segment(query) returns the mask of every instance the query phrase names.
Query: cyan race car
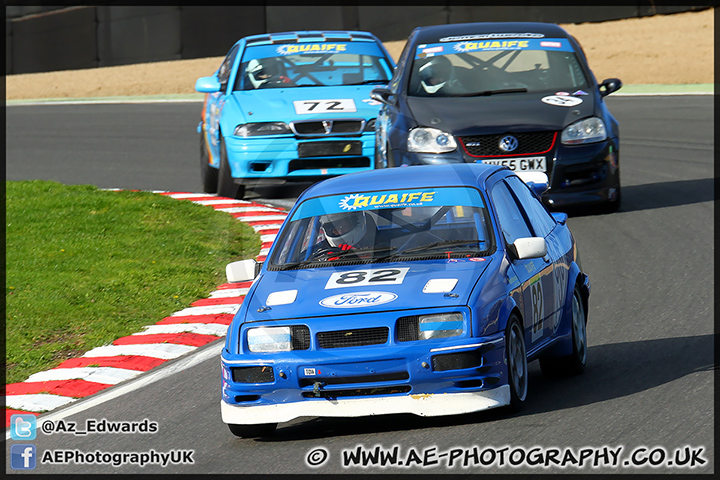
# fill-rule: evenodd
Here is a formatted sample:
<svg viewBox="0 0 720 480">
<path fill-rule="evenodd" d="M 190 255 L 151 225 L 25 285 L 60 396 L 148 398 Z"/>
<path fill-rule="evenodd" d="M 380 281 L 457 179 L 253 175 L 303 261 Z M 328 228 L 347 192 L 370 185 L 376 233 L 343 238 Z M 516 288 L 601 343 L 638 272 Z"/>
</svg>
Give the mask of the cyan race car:
<svg viewBox="0 0 720 480">
<path fill-rule="evenodd" d="M 299 31 L 248 36 L 235 43 L 214 75 L 197 79 L 195 90 L 206 94 L 199 125 L 201 178 L 204 192 L 232 198 L 243 198 L 246 188 L 284 184 L 289 181 L 312 182 L 339 175 L 373 169 L 375 124 L 379 103 L 369 97 L 371 89 L 387 83 L 396 64 L 379 40 L 371 33 L 352 31 Z"/>
<path fill-rule="evenodd" d="M 608 210 L 617 210 L 621 201 L 619 150 L 619 125 L 606 106 L 605 97 L 623 86 L 617 77 L 597 82 L 576 39 L 558 25 L 532 22 L 488 22 L 417 27 L 410 35 L 388 88 L 379 87 L 372 96 L 383 103 L 376 125 L 378 132 L 376 162 L 378 167 L 425 164 L 476 162 L 504 165 L 512 170 L 546 173 L 550 179 L 548 191 L 543 194 L 543 200 L 552 210 L 567 211 L 569 207 L 601 206 Z"/>
<path fill-rule="evenodd" d="M 587 353 L 586 328 L 590 283 L 579 262 L 578 250 L 563 213 L 549 213 L 536 194 L 548 187 L 546 175 L 524 181 L 506 167 L 478 164 L 459 164 L 374 170 L 321 181 L 304 192 L 289 213 L 264 263 L 246 259 L 226 266 L 229 282 L 248 281 L 249 289 L 228 330 L 222 355 L 222 418 L 233 434 L 244 437 L 269 435 L 279 423 L 305 416 L 360 416 L 406 413 L 428 416 L 463 414 L 506 405 L 517 407 L 525 401 L 528 390 L 528 362 L 539 359 L 544 375 L 578 374 L 584 370 Z"/>
</svg>

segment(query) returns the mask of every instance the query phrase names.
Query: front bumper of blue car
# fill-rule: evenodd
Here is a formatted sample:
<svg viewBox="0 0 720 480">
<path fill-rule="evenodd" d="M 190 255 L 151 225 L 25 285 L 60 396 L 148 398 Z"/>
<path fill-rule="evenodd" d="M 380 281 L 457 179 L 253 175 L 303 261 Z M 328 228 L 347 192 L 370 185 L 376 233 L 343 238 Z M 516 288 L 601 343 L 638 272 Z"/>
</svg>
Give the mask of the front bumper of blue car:
<svg viewBox="0 0 720 480">
<path fill-rule="evenodd" d="M 398 342 L 390 339 L 385 345 L 281 352 L 270 355 L 230 354 L 224 349 L 222 356 L 222 391 L 221 412 L 224 423 L 244 425 L 285 422 L 303 416 L 327 416 L 352 417 L 373 415 L 409 413 L 424 416 L 452 415 L 473 412 L 508 405 L 510 398 L 505 361 L 504 333 L 479 338 L 463 337 L 433 341 Z"/>
<path fill-rule="evenodd" d="M 299 139 L 292 135 L 267 136 L 251 138 L 231 136 L 225 138 L 225 142 L 228 161 L 235 183 L 250 185 L 269 185 L 295 181 L 315 181 L 325 178 L 374 169 L 374 131 L 352 136 L 331 136 L 320 139 Z"/>
</svg>

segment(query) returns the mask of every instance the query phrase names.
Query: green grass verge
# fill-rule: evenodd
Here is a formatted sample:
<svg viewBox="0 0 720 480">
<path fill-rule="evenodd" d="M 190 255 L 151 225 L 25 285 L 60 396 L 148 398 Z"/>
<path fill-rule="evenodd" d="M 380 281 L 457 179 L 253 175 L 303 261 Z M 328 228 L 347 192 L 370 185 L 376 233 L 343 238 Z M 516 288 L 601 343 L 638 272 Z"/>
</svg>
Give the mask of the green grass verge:
<svg viewBox="0 0 720 480">
<path fill-rule="evenodd" d="M 151 325 L 205 297 L 225 281 L 225 265 L 231 261 L 258 256 L 261 240 L 249 226 L 227 214 L 219 213 L 210 208 L 148 192 L 122 191 L 104 191 L 90 185 L 70 186 L 48 181 L 7 181 L 6 186 L 6 383 L 22 382 L 31 374 L 53 368 L 68 358 L 76 357 L 95 347 L 109 344 L 115 339 L 140 331 L 142 326 Z"/>
</svg>

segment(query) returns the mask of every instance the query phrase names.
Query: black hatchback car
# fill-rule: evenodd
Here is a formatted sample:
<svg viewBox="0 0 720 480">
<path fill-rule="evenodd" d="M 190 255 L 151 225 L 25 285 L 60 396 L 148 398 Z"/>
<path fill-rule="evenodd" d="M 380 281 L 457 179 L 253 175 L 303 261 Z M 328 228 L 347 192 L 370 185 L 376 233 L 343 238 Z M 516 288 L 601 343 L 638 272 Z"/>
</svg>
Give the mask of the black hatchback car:
<svg viewBox="0 0 720 480">
<path fill-rule="evenodd" d="M 504 165 L 517 172 L 542 172 L 548 176 L 549 189 L 543 194 L 543 202 L 552 209 L 596 205 L 615 210 L 620 206 L 619 125 L 606 106 L 605 97 L 621 88 L 622 82 L 614 77 L 597 83 L 578 41 L 558 25 L 532 22 L 503 22 L 499 23 L 471 23 L 418 27 L 410 34 L 388 87 L 373 89 L 372 98 L 383 103 L 376 124 L 375 167 L 382 168 L 409 165 L 477 162 Z"/>
</svg>

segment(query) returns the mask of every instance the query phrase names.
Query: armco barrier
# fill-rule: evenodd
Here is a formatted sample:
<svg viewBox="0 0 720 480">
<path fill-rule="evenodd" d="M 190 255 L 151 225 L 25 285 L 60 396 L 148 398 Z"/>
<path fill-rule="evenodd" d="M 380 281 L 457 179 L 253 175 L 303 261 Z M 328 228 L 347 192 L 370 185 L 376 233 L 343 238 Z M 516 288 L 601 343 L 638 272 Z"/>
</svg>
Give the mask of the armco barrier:
<svg viewBox="0 0 720 480">
<path fill-rule="evenodd" d="M 76 6 L 58 10 L 54 7 L 26 7 L 12 6 L 12 0 L 6 11 L 6 74 L 17 74 L 218 56 L 223 56 L 237 39 L 250 34 L 309 29 L 369 30 L 383 41 L 403 40 L 417 26 L 452 23 L 486 21 L 532 21 L 556 23 L 595 22 L 711 8 L 712 4 L 696 6 L 656 6 L 653 2 L 639 1 L 620 6 L 455 6 L 451 5 L 397 6 L 332 5 L 324 6 L 263 5 L 251 6 Z"/>
</svg>

